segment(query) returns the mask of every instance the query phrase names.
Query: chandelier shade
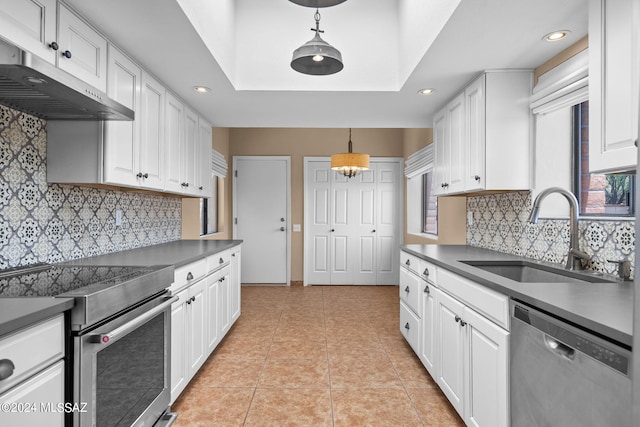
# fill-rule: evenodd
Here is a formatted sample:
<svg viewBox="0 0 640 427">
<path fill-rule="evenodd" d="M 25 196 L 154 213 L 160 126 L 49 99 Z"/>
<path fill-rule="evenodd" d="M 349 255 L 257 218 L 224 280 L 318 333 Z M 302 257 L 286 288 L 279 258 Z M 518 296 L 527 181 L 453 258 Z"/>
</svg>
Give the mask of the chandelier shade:
<svg viewBox="0 0 640 427">
<path fill-rule="evenodd" d="M 369 154 L 353 153 L 352 148 L 351 133 L 351 129 L 349 129 L 348 153 L 342 153 L 331 155 L 331 169 L 339 172 L 349 178 L 356 176 L 358 172 L 369 169 Z"/>
</svg>

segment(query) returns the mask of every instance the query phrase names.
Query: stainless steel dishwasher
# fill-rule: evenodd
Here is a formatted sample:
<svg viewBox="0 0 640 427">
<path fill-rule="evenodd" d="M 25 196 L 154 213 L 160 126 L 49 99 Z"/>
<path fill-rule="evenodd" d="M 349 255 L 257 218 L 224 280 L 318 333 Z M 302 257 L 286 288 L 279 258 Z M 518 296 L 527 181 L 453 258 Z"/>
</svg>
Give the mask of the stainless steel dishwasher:
<svg viewBox="0 0 640 427">
<path fill-rule="evenodd" d="M 589 427 L 632 427 L 631 381 L 629 376 L 631 355 L 630 350 L 519 302 L 511 301 L 510 373 L 511 427 Z"/>
</svg>

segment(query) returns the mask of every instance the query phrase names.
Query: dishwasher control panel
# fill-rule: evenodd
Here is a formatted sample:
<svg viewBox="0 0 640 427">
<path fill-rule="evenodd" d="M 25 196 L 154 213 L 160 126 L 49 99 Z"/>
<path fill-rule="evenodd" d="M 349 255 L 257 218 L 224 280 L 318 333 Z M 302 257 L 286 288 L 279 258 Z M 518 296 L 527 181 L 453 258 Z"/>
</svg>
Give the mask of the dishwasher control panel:
<svg viewBox="0 0 640 427">
<path fill-rule="evenodd" d="M 629 359 L 623 355 L 604 346 L 598 344 L 588 339 L 586 339 L 581 336 L 575 335 L 575 345 L 576 349 L 589 356 L 601 362 L 626 375 L 628 375 L 629 363 Z"/>
</svg>

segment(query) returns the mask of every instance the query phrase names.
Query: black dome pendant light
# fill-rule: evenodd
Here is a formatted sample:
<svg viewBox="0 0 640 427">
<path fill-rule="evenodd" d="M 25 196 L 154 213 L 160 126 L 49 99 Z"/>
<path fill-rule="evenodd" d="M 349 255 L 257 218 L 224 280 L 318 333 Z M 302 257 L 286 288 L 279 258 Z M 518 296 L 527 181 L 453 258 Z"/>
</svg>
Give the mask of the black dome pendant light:
<svg viewBox="0 0 640 427">
<path fill-rule="evenodd" d="M 342 70 L 344 66 L 342 61 L 342 57 L 340 51 L 329 44 L 320 37 L 320 33 L 324 32 L 319 28 L 320 14 L 317 9 L 314 15 L 316 23 L 316 29 L 310 29 L 316 33 L 313 39 L 309 41 L 294 51 L 292 60 L 290 65 L 295 70 L 301 73 L 311 75 L 329 75 L 334 74 Z"/>
</svg>

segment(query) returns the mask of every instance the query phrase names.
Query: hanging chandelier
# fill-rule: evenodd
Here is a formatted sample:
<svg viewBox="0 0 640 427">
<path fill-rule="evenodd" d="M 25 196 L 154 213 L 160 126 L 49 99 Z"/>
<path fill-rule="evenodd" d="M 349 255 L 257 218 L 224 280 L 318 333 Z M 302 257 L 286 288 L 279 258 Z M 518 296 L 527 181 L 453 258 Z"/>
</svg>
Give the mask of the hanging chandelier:
<svg viewBox="0 0 640 427">
<path fill-rule="evenodd" d="M 299 5 L 308 7 L 317 8 L 321 8 L 334 6 L 343 2 L 347 0 L 289 0 L 292 2 Z"/>
<path fill-rule="evenodd" d="M 323 33 L 319 26 L 320 14 L 317 8 L 314 18 L 316 22 L 316 29 L 310 29 L 316 33 L 313 39 L 309 41 L 294 51 L 291 63 L 291 67 L 295 70 L 301 73 L 311 75 L 329 75 L 337 73 L 343 69 L 342 57 L 340 51 L 335 48 L 321 38 L 319 33 Z"/>
<path fill-rule="evenodd" d="M 369 169 L 369 154 L 352 153 L 351 128 L 349 129 L 348 153 L 342 153 L 331 155 L 331 169 L 341 172 L 346 177 L 351 178 L 355 176 L 358 172 Z"/>
</svg>

